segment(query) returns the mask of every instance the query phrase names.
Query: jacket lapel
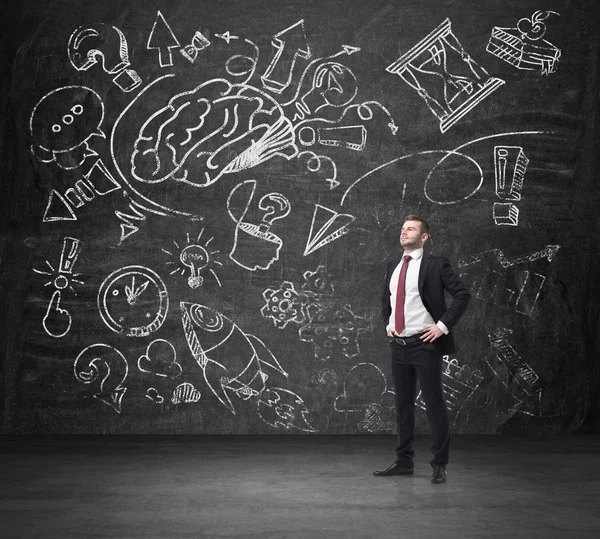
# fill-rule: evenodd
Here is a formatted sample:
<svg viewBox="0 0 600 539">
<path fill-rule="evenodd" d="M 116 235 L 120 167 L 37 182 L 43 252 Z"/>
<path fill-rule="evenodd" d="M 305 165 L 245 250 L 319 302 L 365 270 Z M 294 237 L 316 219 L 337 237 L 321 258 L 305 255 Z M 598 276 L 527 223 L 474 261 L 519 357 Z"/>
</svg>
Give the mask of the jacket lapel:
<svg viewBox="0 0 600 539">
<path fill-rule="evenodd" d="M 431 259 L 431 254 L 423 254 L 423 258 L 421 262 L 418 279 L 418 288 L 420 296 L 423 297 L 423 293 L 425 280 Z"/>
</svg>

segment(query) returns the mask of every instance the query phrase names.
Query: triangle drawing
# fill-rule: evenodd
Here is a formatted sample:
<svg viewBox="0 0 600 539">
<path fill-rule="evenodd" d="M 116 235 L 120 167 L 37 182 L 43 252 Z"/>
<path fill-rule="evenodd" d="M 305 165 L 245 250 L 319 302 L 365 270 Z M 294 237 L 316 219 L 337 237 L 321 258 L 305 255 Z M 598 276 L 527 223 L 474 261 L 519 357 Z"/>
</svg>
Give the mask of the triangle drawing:
<svg viewBox="0 0 600 539">
<path fill-rule="evenodd" d="M 62 195 L 57 190 L 53 189 L 50 194 L 43 218 L 43 222 L 64 221 L 76 221 L 77 218 L 71 207 Z"/>
<path fill-rule="evenodd" d="M 354 221 L 355 217 L 348 214 L 342 214 L 316 203 L 308 240 L 303 255 L 306 256 L 341 237 L 349 232 L 347 225 Z"/>
</svg>

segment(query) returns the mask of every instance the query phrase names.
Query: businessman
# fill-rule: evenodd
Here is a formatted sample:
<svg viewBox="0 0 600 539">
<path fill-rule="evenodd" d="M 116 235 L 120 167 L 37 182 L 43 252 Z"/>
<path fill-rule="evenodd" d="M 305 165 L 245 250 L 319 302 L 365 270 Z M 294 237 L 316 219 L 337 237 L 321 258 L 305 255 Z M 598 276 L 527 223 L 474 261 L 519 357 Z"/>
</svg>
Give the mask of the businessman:
<svg viewBox="0 0 600 539">
<path fill-rule="evenodd" d="M 403 250 L 403 258 L 390 261 L 388 266 L 382 298 L 382 312 L 391 349 L 391 367 L 396 399 L 396 421 L 398 440 L 395 462 L 385 470 L 373 472 L 375 476 L 413 475 L 413 441 L 415 433 L 414 407 L 418 380 L 426 407 L 431 433 L 433 458 L 430 462 L 433 469 L 431 483 L 445 483 L 447 478 L 446 468 L 448 463 L 450 438 L 449 418 L 442 387 L 442 356 L 456 352 L 452 329 L 466 309 L 471 297 L 470 293 L 454 272 L 448 260 L 444 257 L 424 254 L 423 246 L 429 237 L 429 225 L 423 217 L 412 215 L 406 217 L 400 236 L 400 245 Z M 445 291 L 452 297 L 449 307 L 445 301 Z"/>
</svg>

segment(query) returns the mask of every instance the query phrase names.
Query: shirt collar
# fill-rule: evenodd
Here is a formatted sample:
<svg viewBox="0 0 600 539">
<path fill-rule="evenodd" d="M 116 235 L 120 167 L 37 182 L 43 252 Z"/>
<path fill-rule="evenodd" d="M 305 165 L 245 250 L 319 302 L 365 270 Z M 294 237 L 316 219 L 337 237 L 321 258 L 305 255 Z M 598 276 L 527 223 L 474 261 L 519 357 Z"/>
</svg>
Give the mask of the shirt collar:
<svg viewBox="0 0 600 539">
<path fill-rule="evenodd" d="M 415 250 L 410 253 L 410 257 L 414 260 L 416 260 L 422 257 L 424 252 L 424 248 L 420 248 Z M 403 254 L 406 255 L 406 253 Z"/>
</svg>

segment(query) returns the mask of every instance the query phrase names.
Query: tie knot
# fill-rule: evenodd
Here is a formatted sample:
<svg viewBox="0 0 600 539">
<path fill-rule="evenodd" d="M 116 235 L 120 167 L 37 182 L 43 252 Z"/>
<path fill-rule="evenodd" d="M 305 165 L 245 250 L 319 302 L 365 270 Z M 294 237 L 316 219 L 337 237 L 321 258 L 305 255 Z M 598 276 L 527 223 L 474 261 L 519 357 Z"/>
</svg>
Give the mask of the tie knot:
<svg viewBox="0 0 600 539">
<path fill-rule="evenodd" d="M 404 255 L 404 259 L 405 263 L 411 262 L 409 261 L 413 258 L 409 255 Z"/>
</svg>

